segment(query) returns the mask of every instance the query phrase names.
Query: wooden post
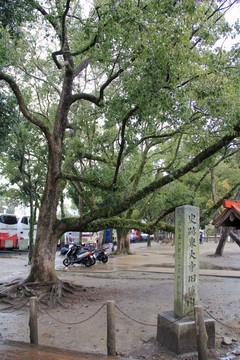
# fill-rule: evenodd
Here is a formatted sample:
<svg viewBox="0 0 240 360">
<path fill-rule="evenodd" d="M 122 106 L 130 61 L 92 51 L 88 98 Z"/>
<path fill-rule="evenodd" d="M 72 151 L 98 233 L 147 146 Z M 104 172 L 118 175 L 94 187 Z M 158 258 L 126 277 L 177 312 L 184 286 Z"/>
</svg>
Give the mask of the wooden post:
<svg viewBox="0 0 240 360">
<path fill-rule="evenodd" d="M 116 356 L 116 338 L 115 319 L 115 301 L 107 301 L 107 355 L 110 356 Z"/>
<path fill-rule="evenodd" d="M 30 343 L 33 344 L 37 345 L 38 343 L 38 328 L 37 309 L 37 297 L 31 297 L 30 300 L 30 315 L 29 319 L 30 335 Z"/>
<path fill-rule="evenodd" d="M 196 328 L 197 337 L 198 357 L 199 360 L 206 360 L 208 359 L 208 355 L 207 344 L 208 338 L 205 325 L 204 320 L 203 310 L 201 306 L 195 306 L 194 309 L 195 324 Z"/>
</svg>

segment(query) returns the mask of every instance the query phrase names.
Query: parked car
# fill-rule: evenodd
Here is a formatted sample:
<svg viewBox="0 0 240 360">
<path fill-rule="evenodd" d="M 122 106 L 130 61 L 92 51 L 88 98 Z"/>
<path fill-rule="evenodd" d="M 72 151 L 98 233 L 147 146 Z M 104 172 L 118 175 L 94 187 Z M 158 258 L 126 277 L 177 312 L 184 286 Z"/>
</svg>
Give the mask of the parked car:
<svg viewBox="0 0 240 360">
<path fill-rule="evenodd" d="M 154 239 L 154 235 L 145 233 L 141 233 L 141 241 L 147 241 L 150 236 L 150 240 L 153 240 Z"/>
</svg>

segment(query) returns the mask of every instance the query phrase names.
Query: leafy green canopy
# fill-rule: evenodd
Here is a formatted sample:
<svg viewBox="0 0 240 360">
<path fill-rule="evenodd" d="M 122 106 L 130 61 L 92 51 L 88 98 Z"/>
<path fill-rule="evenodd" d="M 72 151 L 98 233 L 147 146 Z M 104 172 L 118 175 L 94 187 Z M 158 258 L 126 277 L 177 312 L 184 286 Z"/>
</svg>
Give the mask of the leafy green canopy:
<svg viewBox="0 0 240 360">
<path fill-rule="evenodd" d="M 9 134 L 11 133 L 12 128 L 14 128 L 17 124 L 17 116 L 16 101 L 15 97 L 11 96 L 7 97 L 4 93 L 0 94 L 0 140 L 1 138 L 0 145 L 0 152 L 3 151 L 7 151 L 7 146 L 9 138 Z"/>
<path fill-rule="evenodd" d="M 0 23 L 3 28 L 8 30 L 12 36 L 19 36 L 20 32 L 19 31 L 19 26 L 25 21 L 31 18 L 31 12 L 33 9 L 33 5 L 31 5 L 32 1 L 20 0 L 0 0 Z"/>
</svg>

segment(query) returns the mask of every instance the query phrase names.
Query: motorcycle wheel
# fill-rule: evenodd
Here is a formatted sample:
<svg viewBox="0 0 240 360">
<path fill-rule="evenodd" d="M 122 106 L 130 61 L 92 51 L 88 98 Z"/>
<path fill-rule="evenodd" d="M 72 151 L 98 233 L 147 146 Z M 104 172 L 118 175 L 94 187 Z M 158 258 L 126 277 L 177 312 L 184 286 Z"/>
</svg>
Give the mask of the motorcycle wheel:
<svg viewBox="0 0 240 360">
<path fill-rule="evenodd" d="M 104 263 L 107 263 L 108 261 L 108 257 L 106 257 L 102 259 L 103 264 Z"/>
<path fill-rule="evenodd" d="M 86 263 L 85 261 L 85 266 L 87 267 L 91 267 L 89 266 L 93 265 L 91 260 L 89 259 L 87 259 Z"/>
<path fill-rule="evenodd" d="M 71 265 L 71 261 L 67 258 L 66 257 L 63 261 L 63 265 L 67 267 L 70 265 Z"/>
</svg>

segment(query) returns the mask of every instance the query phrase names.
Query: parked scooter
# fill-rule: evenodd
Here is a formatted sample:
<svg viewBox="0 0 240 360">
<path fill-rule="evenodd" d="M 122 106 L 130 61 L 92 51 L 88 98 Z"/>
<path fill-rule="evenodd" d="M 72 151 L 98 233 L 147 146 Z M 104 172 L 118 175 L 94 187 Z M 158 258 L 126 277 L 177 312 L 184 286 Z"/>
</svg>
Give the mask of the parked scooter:
<svg viewBox="0 0 240 360">
<path fill-rule="evenodd" d="M 63 260 L 63 265 L 67 267 L 75 263 L 79 264 L 83 264 L 87 267 L 89 267 L 95 264 L 96 260 L 95 255 L 94 257 L 94 252 L 92 251 L 85 250 L 81 251 L 81 246 L 74 244 L 73 246 L 69 247 L 69 249 L 66 255 L 68 256 Z"/>
<path fill-rule="evenodd" d="M 101 260 L 104 264 L 105 263 L 108 261 L 108 255 L 106 249 L 102 248 L 103 249 L 95 249 L 95 246 L 93 244 L 89 244 L 84 247 L 84 250 L 90 251 L 94 251 L 94 255 L 95 259 L 99 261 L 100 262 Z"/>
<path fill-rule="evenodd" d="M 108 259 L 108 255 L 105 249 L 98 249 L 94 251 L 94 255 L 96 259 L 96 260 L 101 261 L 104 263 L 107 263 Z"/>
</svg>

